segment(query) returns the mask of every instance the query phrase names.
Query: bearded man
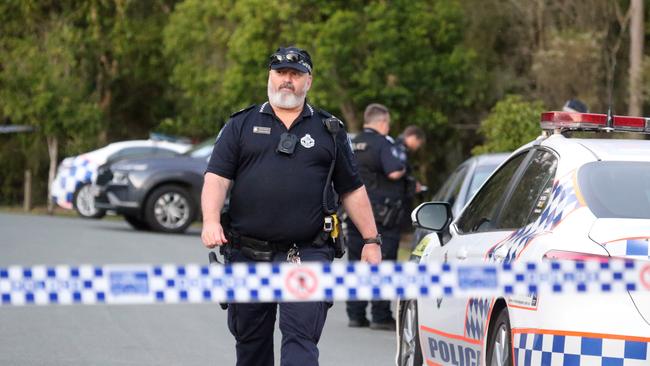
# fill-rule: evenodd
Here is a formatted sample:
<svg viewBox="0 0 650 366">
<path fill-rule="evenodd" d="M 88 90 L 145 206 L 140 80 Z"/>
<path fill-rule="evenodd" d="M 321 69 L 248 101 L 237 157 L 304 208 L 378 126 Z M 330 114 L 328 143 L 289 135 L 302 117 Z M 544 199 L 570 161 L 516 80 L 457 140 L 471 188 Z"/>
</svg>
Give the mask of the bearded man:
<svg viewBox="0 0 650 366">
<path fill-rule="evenodd" d="M 226 245 L 225 256 L 227 262 L 289 261 L 298 264 L 303 261 L 332 261 L 335 253 L 333 242 L 325 232 L 328 213 L 332 206 L 336 207 L 335 197 L 339 197 L 351 220 L 368 243 L 363 246 L 361 259 L 374 264 L 381 262 L 381 239 L 378 234 L 367 193 L 359 175 L 342 122 L 334 120 L 336 128 L 327 127 L 333 118 L 330 114 L 311 105 L 305 100 L 312 83 L 312 59 L 306 51 L 295 47 L 278 48 L 269 59 L 268 102 L 249 107 L 232 115 L 219 134 L 205 175 L 201 201 L 203 214 L 202 242 L 208 248 Z M 279 326 L 282 334 L 281 365 L 318 365 L 318 344 L 329 308 L 333 304 L 326 302 L 289 302 L 285 303 L 231 303 L 228 308 L 228 326 L 236 340 L 237 366 L 274 365 L 273 335 L 278 307 L 280 315 Z M 223 222 L 221 211 L 229 189 L 230 193 L 228 226 Z"/>
</svg>

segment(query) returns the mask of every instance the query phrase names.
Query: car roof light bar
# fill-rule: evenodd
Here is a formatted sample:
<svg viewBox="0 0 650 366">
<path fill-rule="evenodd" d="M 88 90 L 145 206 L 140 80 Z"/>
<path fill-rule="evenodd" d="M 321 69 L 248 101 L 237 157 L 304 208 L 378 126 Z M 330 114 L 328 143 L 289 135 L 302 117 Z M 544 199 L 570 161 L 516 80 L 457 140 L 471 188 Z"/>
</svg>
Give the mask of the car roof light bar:
<svg viewBox="0 0 650 366">
<path fill-rule="evenodd" d="M 542 130 L 561 130 L 602 131 L 609 132 L 613 131 L 626 132 L 650 133 L 650 118 L 641 117 L 619 116 L 613 116 L 613 127 L 607 127 L 607 114 L 564 112 L 551 111 L 542 113 L 540 123 Z"/>
</svg>

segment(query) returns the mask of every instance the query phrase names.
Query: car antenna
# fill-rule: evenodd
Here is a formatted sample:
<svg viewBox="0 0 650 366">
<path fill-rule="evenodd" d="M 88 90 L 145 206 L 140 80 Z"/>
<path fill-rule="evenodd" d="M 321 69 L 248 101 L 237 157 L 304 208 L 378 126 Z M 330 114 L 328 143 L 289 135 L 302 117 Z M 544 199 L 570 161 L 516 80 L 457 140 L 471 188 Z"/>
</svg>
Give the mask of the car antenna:
<svg viewBox="0 0 650 366">
<path fill-rule="evenodd" d="M 615 75 L 616 63 L 616 59 L 614 56 L 612 66 L 612 72 L 611 77 L 608 81 L 608 105 L 606 121 L 605 131 L 610 132 L 614 131 L 613 120 L 612 101 L 613 87 Z"/>
</svg>

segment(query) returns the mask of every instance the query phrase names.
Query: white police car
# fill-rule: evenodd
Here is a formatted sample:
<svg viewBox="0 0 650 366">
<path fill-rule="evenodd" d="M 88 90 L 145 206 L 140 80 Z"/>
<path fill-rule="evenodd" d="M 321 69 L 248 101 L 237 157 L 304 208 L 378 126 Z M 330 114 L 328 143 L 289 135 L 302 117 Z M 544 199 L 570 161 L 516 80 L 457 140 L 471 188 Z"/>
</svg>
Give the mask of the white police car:
<svg viewBox="0 0 650 366">
<path fill-rule="evenodd" d="M 51 192 L 54 202 L 64 209 L 75 209 L 80 216 L 88 218 L 98 218 L 104 216 L 105 211 L 94 208 L 94 195 L 92 191 L 92 183 L 96 180 L 98 166 L 128 158 L 153 155 L 158 156 L 173 156 L 187 151 L 193 145 L 186 143 L 180 143 L 150 139 L 148 140 L 133 140 L 112 143 L 102 148 L 76 156 L 65 158 L 59 165 L 56 176 L 51 187 Z"/>
<path fill-rule="evenodd" d="M 532 262 L 551 259 L 604 261 L 612 257 L 622 257 L 649 262 L 650 214 L 650 141 L 625 138 L 601 139 L 583 139 L 564 137 L 567 130 L 584 130 L 650 132 L 650 119 L 562 112 L 542 113 L 541 125 L 546 134 L 514 152 L 489 178 L 458 217 L 449 224 L 450 240 L 442 246 L 437 233 L 426 236 L 429 243 L 421 260 L 438 262 L 475 260 Z M 550 365 L 609 365 L 632 366 L 650 365 L 650 291 L 612 294 L 521 296 L 490 298 L 427 298 L 402 302 L 398 311 L 398 365 Z M 412 212 L 419 224 L 434 229 L 444 229 L 452 219 L 448 203 L 432 202 L 423 204 Z M 440 214 L 424 218 L 435 211 Z M 650 289 L 650 274 L 646 280 Z"/>
</svg>

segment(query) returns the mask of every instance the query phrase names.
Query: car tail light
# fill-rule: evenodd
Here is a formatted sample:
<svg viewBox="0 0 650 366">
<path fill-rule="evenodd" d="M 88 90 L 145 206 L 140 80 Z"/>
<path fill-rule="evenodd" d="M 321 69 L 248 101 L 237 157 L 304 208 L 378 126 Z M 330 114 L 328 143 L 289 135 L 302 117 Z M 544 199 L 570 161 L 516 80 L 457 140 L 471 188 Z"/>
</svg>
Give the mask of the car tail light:
<svg viewBox="0 0 650 366">
<path fill-rule="evenodd" d="M 542 259 L 551 260 L 560 260 L 583 261 L 590 261 L 607 262 L 614 258 L 610 256 L 590 253 L 572 252 L 570 251 L 554 250 L 546 252 Z"/>
<path fill-rule="evenodd" d="M 589 130 L 615 131 L 628 132 L 650 133 L 650 118 L 641 117 L 619 116 L 613 116 L 611 125 L 609 127 L 607 122 L 608 116 L 604 114 L 565 112 L 557 112 L 546 112 L 542 113 L 540 122 L 541 128 L 545 130 L 562 129 Z"/>
</svg>

